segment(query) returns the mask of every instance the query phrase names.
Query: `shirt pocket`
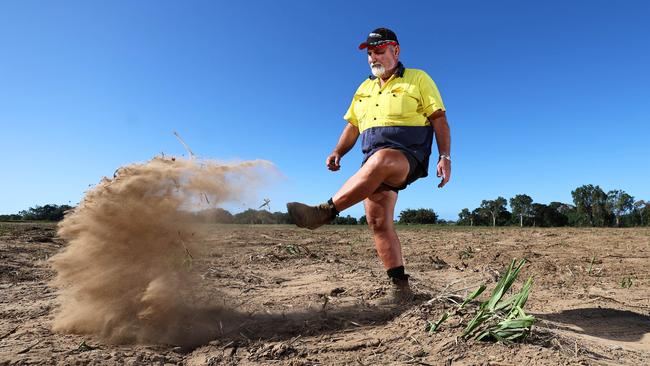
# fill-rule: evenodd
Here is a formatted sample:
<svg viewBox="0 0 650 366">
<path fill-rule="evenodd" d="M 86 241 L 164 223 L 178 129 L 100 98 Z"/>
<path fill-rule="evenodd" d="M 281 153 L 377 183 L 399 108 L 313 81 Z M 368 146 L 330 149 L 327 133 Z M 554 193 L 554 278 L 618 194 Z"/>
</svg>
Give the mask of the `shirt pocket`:
<svg viewBox="0 0 650 366">
<path fill-rule="evenodd" d="M 367 113 L 369 107 L 370 99 L 371 94 L 361 93 L 356 93 L 354 96 L 354 101 L 353 110 L 356 117 L 358 121 L 362 121 Z"/>
<path fill-rule="evenodd" d="M 417 112 L 418 103 L 417 98 L 411 95 L 406 89 L 401 86 L 397 86 L 390 90 L 387 97 L 386 110 L 386 115 L 389 117 L 405 117 Z"/>
</svg>

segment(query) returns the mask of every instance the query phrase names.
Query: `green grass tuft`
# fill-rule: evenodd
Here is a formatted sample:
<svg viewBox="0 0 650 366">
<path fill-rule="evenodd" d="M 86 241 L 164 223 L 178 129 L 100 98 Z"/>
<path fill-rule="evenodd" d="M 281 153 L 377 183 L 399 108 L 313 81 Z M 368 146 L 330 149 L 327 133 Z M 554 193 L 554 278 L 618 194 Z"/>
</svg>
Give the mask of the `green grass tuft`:
<svg viewBox="0 0 650 366">
<path fill-rule="evenodd" d="M 532 277 L 528 279 L 520 291 L 505 300 L 504 296 L 517 278 L 526 260 L 521 260 L 515 267 L 515 260 L 513 260 L 497 284 L 489 299 L 481 304 L 474 316 L 470 321 L 463 332 L 462 337 L 466 339 L 509 341 L 519 340 L 527 337 L 536 319 L 524 312 L 523 308 L 528 299 L 533 282 Z"/>
<path fill-rule="evenodd" d="M 517 278 L 526 260 L 521 260 L 518 264 L 513 260 L 497 284 L 489 299 L 481 303 L 474 315 L 466 326 L 461 336 L 466 339 L 474 339 L 484 341 L 494 340 L 504 342 L 510 342 L 525 339 L 530 333 L 532 327 L 536 321 L 535 317 L 526 314 L 523 309 L 528 299 L 533 283 L 532 277 L 528 279 L 519 292 L 505 299 L 504 298 Z M 441 324 L 451 316 L 458 315 L 468 304 L 479 296 L 486 289 L 487 285 L 483 284 L 472 293 L 452 312 L 446 311 L 436 323 L 428 321 L 425 329 L 430 333 L 434 333 L 440 328 Z"/>
</svg>

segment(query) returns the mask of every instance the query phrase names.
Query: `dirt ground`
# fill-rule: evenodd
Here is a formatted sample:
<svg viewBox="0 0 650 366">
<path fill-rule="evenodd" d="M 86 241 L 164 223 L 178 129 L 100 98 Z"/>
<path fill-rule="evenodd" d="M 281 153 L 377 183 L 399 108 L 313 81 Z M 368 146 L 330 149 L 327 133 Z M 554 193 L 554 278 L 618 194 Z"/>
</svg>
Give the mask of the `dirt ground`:
<svg viewBox="0 0 650 366">
<path fill-rule="evenodd" d="M 504 228 L 398 227 L 409 272 L 414 287 L 424 300 L 406 306 L 389 308 L 373 306 L 373 300 L 382 296 L 388 288 L 387 277 L 376 256 L 367 228 L 331 226 L 311 232 L 287 226 L 213 226 L 210 238 L 211 253 L 194 266 L 202 275 L 202 291 L 215 295 L 233 309 L 220 332 L 196 347 L 185 348 L 173 345 L 111 345 L 93 335 L 54 334 L 49 327 L 56 310 L 56 292 L 48 284 L 54 275 L 46 260 L 65 247 L 52 224 L 0 223 L 0 365 L 55 364 L 80 365 L 240 365 L 261 364 L 286 365 L 348 365 L 404 364 L 421 365 L 650 365 L 650 297 L 646 294 L 650 284 L 650 229 Z M 528 259 L 515 288 L 531 275 L 535 282 L 526 309 L 539 319 L 530 336 L 524 343 L 509 344 L 466 341 L 459 337 L 463 329 L 453 319 L 432 335 L 424 329 L 428 321 L 436 321 L 445 310 L 453 307 L 453 295 L 465 296 L 483 283 L 489 284 L 483 300 L 512 258 Z"/>
</svg>

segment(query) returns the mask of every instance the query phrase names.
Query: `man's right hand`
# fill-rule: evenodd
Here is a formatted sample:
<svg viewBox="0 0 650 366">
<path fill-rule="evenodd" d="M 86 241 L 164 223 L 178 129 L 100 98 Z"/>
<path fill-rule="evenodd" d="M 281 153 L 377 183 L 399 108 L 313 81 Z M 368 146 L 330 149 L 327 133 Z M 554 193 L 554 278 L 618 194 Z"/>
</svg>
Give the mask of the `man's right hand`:
<svg viewBox="0 0 650 366">
<path fill-rule="evenodd" d="M 327 158 L 326 160 L 326 164 L 327 168 L 331 171 L 338 171 L 340 168 L 340 162 L 341 156 L 340 154 L 336 152 L 332 152 Z"/>
</svg>

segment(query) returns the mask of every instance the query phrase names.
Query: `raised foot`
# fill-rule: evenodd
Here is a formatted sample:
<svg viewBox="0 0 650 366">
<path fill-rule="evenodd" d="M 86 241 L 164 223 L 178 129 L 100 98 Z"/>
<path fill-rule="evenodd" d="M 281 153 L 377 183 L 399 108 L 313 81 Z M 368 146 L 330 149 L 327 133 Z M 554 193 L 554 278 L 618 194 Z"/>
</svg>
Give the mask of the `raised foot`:
<svg viewBox="0 0 650 366">
<path fill-rule="evenodd" d="M 332 207 L 326 203 L 315 206 L 311 206 L 296 202 L 291 202 L 287 204 L 288 213 L 292 221 L 299 227 L 313 230 L 332 221 L 334 217 Z"/>
</svg>

